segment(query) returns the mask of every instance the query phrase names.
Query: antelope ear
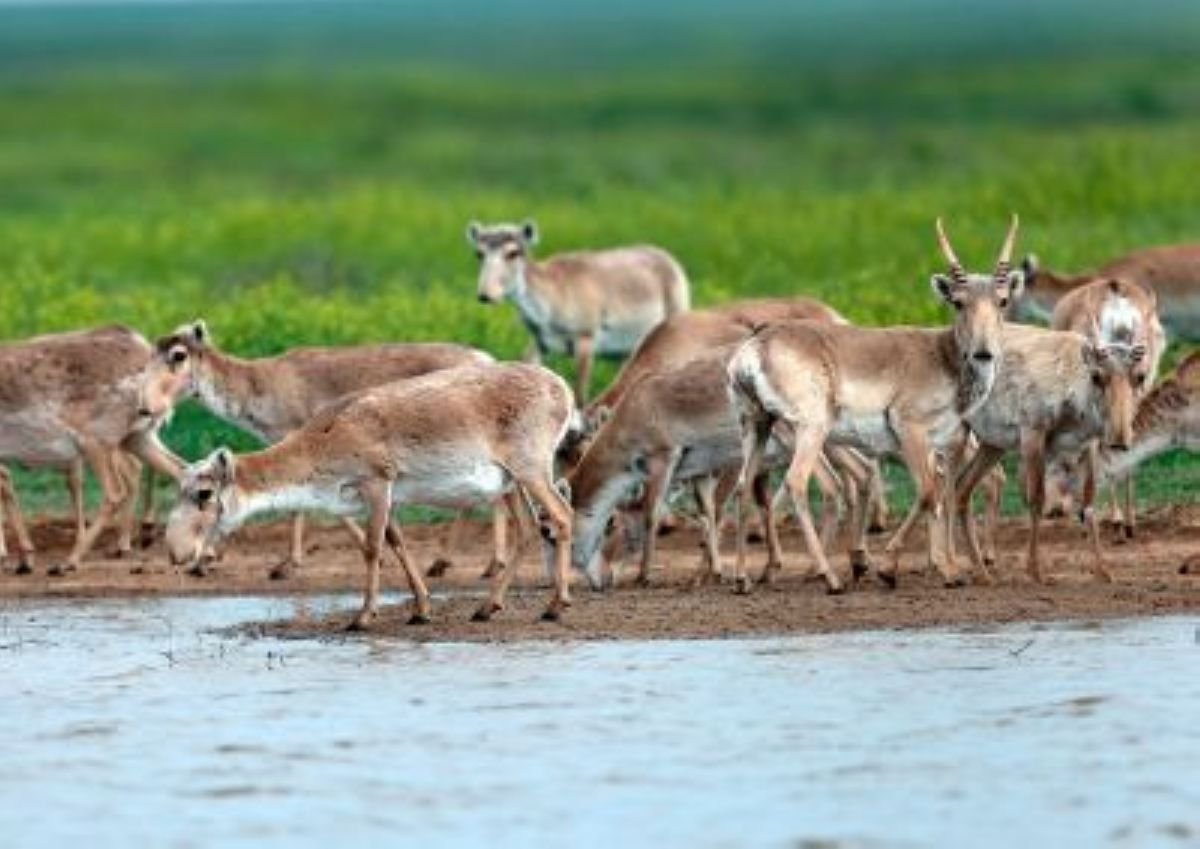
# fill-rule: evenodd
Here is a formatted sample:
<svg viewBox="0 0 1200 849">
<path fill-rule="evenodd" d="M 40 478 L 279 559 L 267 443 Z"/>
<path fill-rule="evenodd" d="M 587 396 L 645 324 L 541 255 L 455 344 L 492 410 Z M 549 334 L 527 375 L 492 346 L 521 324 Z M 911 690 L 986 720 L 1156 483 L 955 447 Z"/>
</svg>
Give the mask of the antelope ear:
<svg viewBox="0 0 1200 849">
<path fill-rule="evenodd" d="M 467 226 L 465 233 L 468 243 L 473 246 L 477 245 L 482 229 L 482 225 L 477 221 L 472 220 Z"/>
<path fill-rule="evenodd" d="M 959 303 L 957 285 L 952 278 L 943 274 L 934 274 L 931 278 L 931 287 L 935 294 L 942 300 L 948 304 L 955 306 Z"/>
<path fill-rule="evenodd" d="M 1005 296 L 1009 303 L 1019 300 L 1024 292 L 1028 278 L 1024 269 L 1009 270 L 1005 284 Z"/>
<path fill-rule="evenodd" d="M 202 347 L 207 346 L 210 337 L 206 322 L 202 319 L 196 319 L 190 326 L 190 333 L 194 341 L 197 345 Z"/>
<path fill-rule="evenodd" d="M 1109 355 L 1107 349 L 1102 345 L 1092 340 L 1084 341 L 1082 348 L 1082 357 L 1085 365 L 1093 372 L 1102 371 Z"/>
<path fill-rule="evenodd" d="M 1020 268 L 1023 274 L 1025 285 L 1031 288 L 1035 285 L 1035 281 L 1040 269 L 1040 262 L 1035 254 L 1030 253 L 1023 258 L 1020 264 Z"/>
<path fill-rule="evenodd" d="M 210 458 L 212 469 L 215 477 L 221 484 L 226 485 L 232 483 L 235 473 L 235 459 L 233 454 L 227 447 L 222 447 L 214 451 Z"/>
<path fill-rule="evenodd" d="M 539 239 L 539 233 L 537 225 L 533 219 L 526 219 L 521 226 L 521 232 L 522 238 L 526 246 L 531 246 L 536 245 Z"/>
</svg>

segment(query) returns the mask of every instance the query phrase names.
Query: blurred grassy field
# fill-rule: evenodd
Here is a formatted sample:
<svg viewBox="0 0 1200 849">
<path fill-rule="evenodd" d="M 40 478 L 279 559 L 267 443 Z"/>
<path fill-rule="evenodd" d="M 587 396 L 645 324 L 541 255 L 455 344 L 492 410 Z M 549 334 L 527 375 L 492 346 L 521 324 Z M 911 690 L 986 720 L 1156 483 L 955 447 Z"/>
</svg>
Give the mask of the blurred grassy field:
<svg viewBox="0 0 1200 849">
<path fill-rule="evenodd" d="M 984 2 L 851 0 L 825 4 L 766 0 L 583 4 L 470 2 L 298 3 L 0 8 L 0 334 L 5 338 L 118 321 L 154 336 L 198 315 L 207 318 L 219 344 L 242 354 L 266 354 L 299 344 L 451 338 L 515 357 L 526 341 L 514 311 L 474 302 L 474 260 L 461 234 L 468 219 L 538 218 L 545 251 L 650 240 L 671 249 L 687 266 L 698 305 L 758 294 L 816 294 L 862 324 L 946 321 L 926 282 L 939 265 L 930 222 L 941 213 L 968 265 L 990 264 L 1011 210 L 1022 214 L 1021 249 L 1034 250 L 1051 266 L 1086 267 L 1137 245 L 1200 238 L 1200 5 L 1188 2 Z M 1174 454 L 1143 473 L 1142 498 L 1155 502 L 1200 498 L 1200 463 Z M 170 425 L 167 442 L 190 458 L 222 442 L 248 448 L 250 440 L 189 407 Z M 42 507 L 63 504 L 56 477 L 34 474 L 19 481 Z"/>
</svg>

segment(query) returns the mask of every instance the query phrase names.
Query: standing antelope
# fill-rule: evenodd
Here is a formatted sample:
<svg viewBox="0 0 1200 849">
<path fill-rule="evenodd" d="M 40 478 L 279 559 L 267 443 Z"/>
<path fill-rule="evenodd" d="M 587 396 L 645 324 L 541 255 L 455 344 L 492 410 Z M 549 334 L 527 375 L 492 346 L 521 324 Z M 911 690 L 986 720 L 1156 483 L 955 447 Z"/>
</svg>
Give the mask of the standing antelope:
<svg viewBox="0 0 1200 849">
<path fill-rule="evenodd" d="M 1094 337 L 1101 342 L 1130 345 L 1136 340 L 1143 340 L 1145 347 L 1145 368 L 1138 370 L 1135 391 L 1139 396 L 1154 383 L 1166 344 L 1165 335 L 1157 313 L 1157 303 L 1154 293 L 1143 286 L 1118 279 L 1101 280 L 1077 286 L 1059 299 L 1050 322 L 1053 330 L 1068 330 Z M 1113 514 L 1126 539 L 1133 539 L 1136 519 L 1133 478 L 1129 476 L 1122 481 L 1114 481 L 1112 489 Z M 1122 508 L 1118 506 L 1117 488 L 1123 489 L 1124 500 Z"/>
<path fill-rule="evenodd" d="M 536 361 L 549 352 L 575 356 L 577 393 L 580 403 L 585 403 L 594 355 L 617 357 L 629 354 L 652 328 L 666 319 L 689 308 L 690 292 L 688 280 L 680 264 L 667 252 L 654 246 L 637 246 L 559 254 L 544 260 L 535 260 L 530 253 L 538 238 L 537 226 L 530 220 L 519 225 L 503 224 L 486 226 L 473 221 L 467 228 L 467 238 L 481 261 L 477 292 L 480 302 L 497 303 L 508 297 L 515 303 L 533 339 L 526 358 Z"/>
<path fill-rule="evenodd" d="M 624 364 L 613 382 L 585 408 L 583 437 L 594 431 L 630 388 L 647 375 L 664 372 L 681 366 L 716 349 L 743 341 L 764 325 L 790 321 L 811 320 L 836 324 L 849 323 L 836 310 L 816 299 L 800 296 L 791 298 L 755 299 L 736 301 L 719 306 L 675 315 L 653 329 Z M 870 466 L 873 525 L 881 528 L 886 521 L 887 507 L 878 465 L 872 462 Z"/>
<path fill-rule="evenodd" d="M 164 418 L 150 413 L 144 406 L 142 379 L 153 350 L 142 336 L 124 327 L 113 326 L 92 330 L 41 336 L 18 342 L 0 344 L 0 460 L 32 466 L 76 470 L 81 460 L 90 467 L 100 486 L 103 499 L 94 521 L 78 536 L 64 563 L 51 565 L 50 575 L 59 575 L 77 568 L 101 535 L 132 505 L 136 478 L 122 452 L 130 452 L 159 471 L 177 478 L 183 465 L 159 443 L 157 432 Z M 32 544 L 23 528 L 14 494 L 9 486 L 10 505 L 17 521 L 22 572 L 31 570 Z"/>
<path fill-rule="evenodd" d="M 616 507 L 639 483 L 644 485 L 642 553 L 638 582 L 647 585 L 654 555 L 658 519 L 672 485 L 693 484 L 705 532 L 704 556 L 697 582 L 719 576 L 718 534 L 720 509 L 724 505 L 741 464 L 740 432 L 725 383 L 725 371 L 735 347 L 727 346 L 697 357 L 686 364 L 645 375 L 629 388 L 593 437 L 577 466 L 567 476 L 575 510 L 572 556 L 573 566 L 585 572 L 594 588 L 601 588 L 609 581 L 599 557 L 601 542 Z M 755 498 L 763 512 L 769 556 L 763 579 L 770 581 L 781 566 L 781 555 L 766 471 L 753 480 Z M 837 494 L 837 484 L 829 474 L 819 475 L 826 507 Z M 772 458 L 784 456 L 784 449 L 775 443 Z M 865 545 L 860 551 L 865 566 Z"/>
<path fill-rule="evenodd" d="M 168 518 L 166 541 L 172 563 L 196 562 L 205 548 L 264 510 L 318 509 L 344 515 L 365 510 L 368 515 L 364 553 L 368 573 L 363 605 L 350 627 L 366 628 L 378 609 L 380 559 L 385 537 L 403 566 L 414 597 L 413 623 L 429 621 L 429 594 L 409 558 L 397 528 L 389 523 L 393 504 L 463 507 L 504 498 L 517 527 L 515 545 L 475 618 L 483 621 L 503 608 L 505 594 L 524 544 L 522 496 L 529 496 L 543 511 L 555 539 L 555 590 L 544 618 L 557 619 L 569 604 L 568 573 L 572 511 L 554 486 L 553 457 L 575 411 L 569 387 L 553 373 L 532 364 L 499 364 L 449 369 L 368 389 L 335 402 L 274 446 L 236 458 L 225 448 L 187 469 L 181 484 L 179 503 Z"/>
<path fill-rule="evenodd" d="M 965 527 L 971 561 L 991 579 L 968 514 L 970 497 L 978 481 L 1010 450 L 1019 448 L 1023 465 L 1024 489 L 1031 519 L 1027 567 L 1034 582 L 1043 581 L 1039 555 L 1039 533 L 1044 504 L 1047 460 L 1059 456 L 1092 458 L 1091 443 L 1101 439 L 1110 450 L 1127 451 L 1131 443 L 1135 402 L 1134 387 L 1145 368 L 1145 349 L 1143 345 L 1097 342 L 1076 333 L 1010 325 L 1003 332 L 1003 363 L 996 384 L 986 401 L 965 417 L 981 445 L 958 477 L 955 511 L 959 524 Z M 1093 573 L 1100 580 L 1113 580 L 1102 560 L 1095 518 L 1092 514 Z M 1089 469 L 1084 499 L 1090 508 L 1094 486 L 1094 469 Z"/>
<path fill-rule="evenodd" d="M 278 442 L 341 397 L 370 387 L 446 369 L 494 362 L 488 354 L 465 346 L 441 343 L 386 344 L 329 348 L 307 347 L 294 349 L 277 356 L 250 360 L 236 357 L 215 348 L 205 322 L 197 320 L 156 341 L 156 354 L 147 375 L 147 404 L 158 413 L 170 409 L 181 395 L 194 396 L 220 417 L 272 444 Z M 284 579 L 303 564 L 303 513 L 297 512 L 293 520 L 291 545 L 288 557 L 271 570 L 271 578 Z M 496 510 L 497 557 L 502 556 L 504 519 Z"/>
<path fill-rule="evenodd" d="M 955 310 L 955 322 L 947 329 L 899 327 L 878 329 L 800 322 L 769 327 L 743 344 L 728 365 L 730 391 L 741 413 L 745 451 L 741 483 L 741 512 L 748 510 L 748 483 L 756 478 L 768 439 L 777 424 L 790 432 L 793 452 L 786 480 L 795 496 L 801 528 L 809 551 L 830 592 L 840 592 L 844 585 L 829 563 L 813 525 L 805 493 L 826 443 L 855 447 L 874 457 L 899 453 L 917 488 L 913 507 L 885 547 L 889 560 L 878 572 L 885 584 L 895 585 L 901 545 L 916 522 L 925 514 L 940 517 L 933 452 L 947 451 L 943 490 L 953 486 L 957 457 L 964 441 L 962 420 L 987 400 L 1000 367 L 1004 310 L 1010 297 L 1020 293 L 1022 274 L 1009 266 L 1018 225 L 1015 214 L 992 275 L 968 274 L 955 255 L 938 218 L 936 228 L 939 245 L 949 267 L 949 275 L 933 275 L 933 291 Z M 951 552 L 937 563 L 948 585 L 963 583 Z M 744 557 L 737 558 L 738 584 L 746 584 Z"/>
<path fill-rule="evenodd" d="M 1162 322 L 1173 335 L 1189 341 L 1200 341 L 1200 243 L 1151 247 L 1134 251 L 1104 264 L 1094 272 L 1075 276 L 1061 275 L 1041 268 L 1036 256 L 1028 255 L 1021 264 L 1026 276 L 1026 296 L 1014 302 L 1014 316 L 1022 320 L 1048 319 L 1058 300 L 1074 289 L 1100 279 L 1118 278 L 1143 287 L 1155 295 Z"/>
<path fill-rule="evenodd" d="M 1133 422 L 1133 440 L 1128 450 L 1119 452 L 1102 451 L 1100 455 L 1100 480 L 1121 479 L 1150 458 L 1176 448 L 1200 453 L 1200 352 L 1194 352 L 1179 364 L 1173 374 L 1153 387 L 1139 402 Z M 1062 458 L 1048 476 L 1061 494 L 1073 500 L 1079 497 L 1083 477 L 1078 460 L 1083 458 Z"/>
</svg>

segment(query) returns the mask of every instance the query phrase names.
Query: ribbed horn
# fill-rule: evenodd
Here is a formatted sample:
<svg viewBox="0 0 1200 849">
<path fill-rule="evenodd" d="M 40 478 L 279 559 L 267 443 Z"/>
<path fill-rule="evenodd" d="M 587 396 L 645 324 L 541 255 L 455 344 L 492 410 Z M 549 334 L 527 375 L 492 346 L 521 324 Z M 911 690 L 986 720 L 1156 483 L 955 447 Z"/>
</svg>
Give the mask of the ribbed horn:
<svg viewBox="0 0 1200 849">
<path fill-rule="evenodd" d="M 951 277 L 958 283 L 963 284 L 967 282 L 966 272 L 955 254 L 944 229 L 942 220 L 940 216 L 935 219 L 935 228 L 940 249 L 948 264 Z"/>
<path fill-rule="evenodd" d="M 1011 266 L 1011 259 L 1019 224 L 1018 214 L 1013 213 L 1010 225 L 996 265 L 995 276 L 997 284 L 1006 284 Z"/>
</svg>

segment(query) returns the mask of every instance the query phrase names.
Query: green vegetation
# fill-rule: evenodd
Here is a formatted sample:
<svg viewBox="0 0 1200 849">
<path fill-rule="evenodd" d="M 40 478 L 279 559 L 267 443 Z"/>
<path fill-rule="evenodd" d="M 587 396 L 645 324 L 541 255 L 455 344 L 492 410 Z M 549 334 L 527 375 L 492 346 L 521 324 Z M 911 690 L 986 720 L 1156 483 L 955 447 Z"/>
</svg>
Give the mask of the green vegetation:
<svg viewBox="0 0 1200 849">
<path fill-rule="evenodd" d="M 811 4 L 766 0 L 604 4 L 606 8 L 527 2 L 265 4 L 0 9 L 0 338 L 120 321 L 154 336 L 198 315 L 207 318 L 220 344 L 243 354 L 265 354 L 303 343 L 452 338 L 514 357 L 526 341 L 514 311 L 474 302 L 474 260 L 461 235 L 467 219 L 538 217 L 546 250 L 646 240 L 668 247 L 686 264 L 700 305 L 753 295 L 808 293 L 824 298 L 858 323 L 945 322 L 926 281 L 939 264 L 930 222 L 941 213 L 968 265 L 990 264 L 1012 209 L 1023 214 L 1021 245 L 1055 267 L 1085 267 L 1136 245 L 1200 238 L 1200 64 L 1200 8 L 1185 2 L 954 3 L 947 0 Z M 1150 501 L 1197 499 L 1200 463 L 1176 454 L 1153 465 L 1140 492 Z M 168 430 L 169 443 L 191 458 L 222 442 L 252 444 L 198 410 L 185 409 Z M 19 482 L 61 504 L 56 477 L 37 474 Z"/>
</svg>

